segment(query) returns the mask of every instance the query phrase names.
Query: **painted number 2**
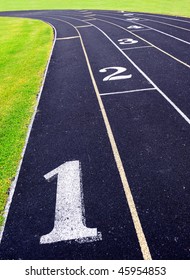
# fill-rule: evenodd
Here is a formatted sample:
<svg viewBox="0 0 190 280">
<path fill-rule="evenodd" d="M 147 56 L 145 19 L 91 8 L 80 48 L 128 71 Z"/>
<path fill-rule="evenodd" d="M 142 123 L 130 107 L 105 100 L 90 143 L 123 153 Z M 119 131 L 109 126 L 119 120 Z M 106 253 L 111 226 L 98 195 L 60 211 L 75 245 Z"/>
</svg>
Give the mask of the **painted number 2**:
<svg viewBox="0 0 190 280">
<path fill-rule="evenodd" d="M 85 225 L 84 207 L 82 198 L 83 198 L 81 182 L 81 170 L 79 161 L 70 161 L 61 165 L 57 168 L 50 172 L 45 175 L 45 179 L 49 181 L 57 177 L 57 192 L 56 196 L 55 217 L 54 225 L 53 230 L 49 233 L 45 235 L 41 236 L 40 243 L 43 244 L 52 243 L 62 241 L 75 240 L 79 240 L 80 242 L 91 241 L 95 241 L 101 238 L 101 234 L 97 232 L 97 228 L 87 228 Z"/>
<path fill-rule="evenodd" d="M 116 70 L 115 72 L 107 76 L 102 80 L 105 81 L 110 81 L 117 80 L 128 79 L 132 77 L 132 75 L 131 74 L 127 75 L 119 75 L 122 73 L 126 71 L 127 69 L 124 67 L 105 67 L 107 68 L 100 69 L 99 72 L 104 73 L 105 73 L 109 70 Z"/>
</svg>

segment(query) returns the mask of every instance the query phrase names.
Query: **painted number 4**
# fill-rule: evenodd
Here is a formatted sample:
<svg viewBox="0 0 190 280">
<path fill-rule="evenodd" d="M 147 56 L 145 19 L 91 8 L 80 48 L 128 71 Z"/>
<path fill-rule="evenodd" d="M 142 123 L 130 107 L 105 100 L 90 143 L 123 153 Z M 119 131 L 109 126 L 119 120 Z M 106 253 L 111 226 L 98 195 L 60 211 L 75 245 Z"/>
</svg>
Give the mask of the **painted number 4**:
<svg viewBox="0 0 190 280">
<path fill-rule="evenodd" d="M 82 188 L 81 183 L 81 170 L 79 161 L 69 161 L 59 166 L 59 167 L 48 173 L 44 176 L 46 180 L 50 181 L 57 177 L 57 192 L 56 196 L 55 217 L 54 225 L 53 230 L 49 233 L 45 235 L 41 236 L 40 243 L 43 244 L 52 243 L 62 241 L 75 240 L 79 240 L 80 242 L 95 241 L 101 239 L 101 233 L 97 232 L 97 228 L 90 228 L 86 227 L 85 222 Z"/>
</svg>

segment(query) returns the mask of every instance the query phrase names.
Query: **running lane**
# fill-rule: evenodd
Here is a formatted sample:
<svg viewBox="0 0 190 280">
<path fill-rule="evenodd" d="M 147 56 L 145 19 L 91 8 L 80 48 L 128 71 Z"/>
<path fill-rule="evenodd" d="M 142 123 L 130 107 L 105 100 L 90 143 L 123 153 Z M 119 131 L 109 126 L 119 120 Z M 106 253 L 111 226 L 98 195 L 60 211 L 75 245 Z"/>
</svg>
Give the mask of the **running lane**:
<svg viewBox="0 0 190 280">
<path fill-rule="evenodd" d="M 46 20 L 55 25 L 58 35 L 52 55 L 40 101 L 30 135 L 19 176 L 4 230 L 0 251 L 1 259 L 139 259 L 143 258 L 132 219 L 114 158 L 102 115 L 97 99 L 87 65 L 78 32 L 70 25 L 62 21 L 47 18 Z"/>
</svg>

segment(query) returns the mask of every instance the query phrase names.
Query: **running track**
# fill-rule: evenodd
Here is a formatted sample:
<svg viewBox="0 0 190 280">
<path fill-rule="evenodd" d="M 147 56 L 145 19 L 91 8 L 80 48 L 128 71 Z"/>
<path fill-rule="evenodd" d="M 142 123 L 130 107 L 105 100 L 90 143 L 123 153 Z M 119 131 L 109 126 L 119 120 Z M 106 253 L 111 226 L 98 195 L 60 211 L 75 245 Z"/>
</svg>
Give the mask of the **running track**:
<svg viewBox="0 0 190 280">
<path fill-rule="evenodd" d="M 55 35 L 51 58 L 47 70 L 43 87 L 39 97 L 39 103 L 30 127 L 24 157 L 17 177 L 12 187 L 12 195 L 7 206 L 7 219 L 1 235 L 0 259 L 157 259 L 190 259 L 190 104 L 190 19 L 140 13 L 130 13 L 122 11 L 94 11 L 56 10 L 54 11 L 29 11 L 0 13 L 4 16 L 13 16 L 40 19 L 52 25 Z"/>
</svg>

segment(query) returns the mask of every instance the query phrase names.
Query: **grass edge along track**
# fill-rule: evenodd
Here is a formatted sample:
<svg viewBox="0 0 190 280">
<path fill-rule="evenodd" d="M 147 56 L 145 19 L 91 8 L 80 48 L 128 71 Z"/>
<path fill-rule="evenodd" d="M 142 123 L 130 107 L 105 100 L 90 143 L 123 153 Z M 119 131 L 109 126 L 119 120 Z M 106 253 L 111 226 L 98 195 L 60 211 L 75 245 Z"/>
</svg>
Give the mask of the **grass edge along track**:
<svg viewBox="0 0 190 280">
<path fill-rule="evenodd" d="M 22 150 L 24 145 L 29 124 L 34 111 L 37 99 L 37 95 L 41 86 L 45 69 L 51 50 L 53 39 L 53 30 L 49 25 L 41 21 L 15 18 L 0 18 L 0 55 L 1 59 L 0 64 L 0 144 L 0 225 L 3 225 L 3 214 L 11 183 L 14 179 L 21 157 Z"/>
<path fill-rule="evenodd" d="M 17 0 L 9 0 L 5 1 L 0 1 L 0 11 L 28 10 L 43 10 L 47 9 L 51 10 L 56 9 L 91 9 L 98 10 L 96 9 L 103 10 L 121 10 L 137 12 L 143 12 L 152 13 L 181 16 L 185 16 L 190 17 L 190 0 L 151 0 L 153 1 L 147 0 L 127 0 L 129 1 L 121 0 L 116 1 L 112 0 L 82 0 L 78 1 L 74 0 L 67 1 L 59 0 L 40 0 L 42 1 L 36 0 L 29 1 Z"/>
</svg>

